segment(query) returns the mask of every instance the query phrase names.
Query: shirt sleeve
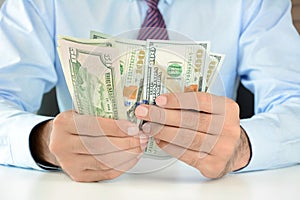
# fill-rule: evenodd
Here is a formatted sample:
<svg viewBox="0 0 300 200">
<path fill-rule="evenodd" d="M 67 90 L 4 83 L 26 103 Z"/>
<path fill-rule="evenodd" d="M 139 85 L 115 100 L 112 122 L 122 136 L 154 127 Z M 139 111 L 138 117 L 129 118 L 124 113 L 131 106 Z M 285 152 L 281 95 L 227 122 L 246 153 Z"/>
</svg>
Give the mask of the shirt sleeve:
<svg viewBox="0 0 300 200">
<path fill-rule="evenodd" d="M 300 38 L 296 30 L 292 24 L 290 1 L 286 0 L 275 1 L 271 0 L 266 0 L 262 1 L 250 1 L 256 2 L 256 6 L 248 7 L 244 13 L 242 32 L 240 40 L 240 64 L 239 73 L 241 77 L 241 81 L 244 86 L 253 92 L 255 100 L 255 114 L 252 118 L 241 120 L 241 125 L 246 131 L 252 146 L 252 157 L 248 166 L 240 171 L 248 171 L 270 169 L 294 165 L 300 163 L 300 132 L 298 128 L 300 123 Z"/>
<path fill-rule="evenodd" d="M 39 109 L 43 93 L 48 91 L 56 84 L 57 80 L 54 64 L 55 55 L 54 26 L 51 13 L 45 13 L 52 8 L 45 6 L 51 6 L 52 1 L 39 1 L 41 5 L 36 5 L 31 1 L 6 1 L 1 8 L 0 17 L 0 53 L 1 57 L 0 62 L 0 164 L 29 168 L 41 169 L 35 162 L 32 157 L 29 148 L 29 135 L 33 127 L 39 123 L 50 118 L 33 114 Z M 43 2 L 47 2 L 47 5 L 43 5 Z"/>
</svg>

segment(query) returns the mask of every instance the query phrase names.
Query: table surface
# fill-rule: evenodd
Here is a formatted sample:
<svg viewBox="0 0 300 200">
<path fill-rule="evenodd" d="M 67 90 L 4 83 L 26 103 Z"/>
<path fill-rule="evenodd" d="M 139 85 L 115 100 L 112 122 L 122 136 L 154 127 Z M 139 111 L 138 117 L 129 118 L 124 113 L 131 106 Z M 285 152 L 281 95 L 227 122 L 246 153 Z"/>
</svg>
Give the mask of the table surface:
<svg viewBox="0 0 300 200">
<path fill-rule="evenodd" d="M 139 174 L 127 173 L 114 180 L 94 183 L 80 183 L 72 181 L 67 175 L 62 172 L 45 172 L 2 166 L 0 166 L 0 200 L 24 200 L 47 199 L 51 200 L 62 199 L 68 199 L 72 200 L 79 199 L 119 199 L 123 200 L 128 199 L 137 199 L 141 200 L 154 199 L 190 200 L 197 199 L 220 199 L 224 200 L 228 199 L 232 200 L 236 199 L 251 200 L 267 199 L 272 200 L 276 199 L 285 200 L 300 200 L 300 165 L 281 169 L 246 173 L 234 174 L 230 174 L 218 180 L 208 180 L 202 177 L 198 171 L 186 165 L 179 161 L 175 161 L 166 168 L 150 173 Z"/>
</svg>

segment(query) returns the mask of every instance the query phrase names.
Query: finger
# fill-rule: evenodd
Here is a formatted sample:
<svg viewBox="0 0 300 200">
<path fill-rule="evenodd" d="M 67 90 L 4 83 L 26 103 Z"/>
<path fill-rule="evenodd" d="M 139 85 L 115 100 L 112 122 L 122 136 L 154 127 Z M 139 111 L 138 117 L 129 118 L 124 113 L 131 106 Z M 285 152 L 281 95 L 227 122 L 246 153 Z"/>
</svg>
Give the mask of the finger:
<svg viewBox="0 0 300 200">
<path fill-rule="evenodd" d="M 59 127 L 70 133 L 75 134 L 90 136 L 104 136 L 125 137 L 138 135 L 139 129 L 137 125 L 126 120 L 117 120 L 111 119 L 92 116 L 86 115 L 81 115 L 73 111 L 69 111 L 59 114 L 54 120 L 54 127 Z"/>
<path fill-rule="evenodd" d="M 212 135 L 200 132 L 194 130 L 179 128 L 168 126 L 164 126 L 159 124 L 153 123 L 147 123 L 143 125 L 143 128 L 147 129 L 148 132 L 150 128 L 150 133 L 155 139 L 160 140 L 179 146 L 183 148 L 201 152 L 210 153 L 213 149 L 216 144 L 219 140 L 220 135 Z"/>
<path fill-rule="evenodd" d="M 63 170 L 71 174 L 74 174 L 80 171 L 87 170 L 87 169 L 98 170 L 106 170 L 113 169 L 124 170 L 120 168 L 117 167 L 119 166 L 123 163 L 127 162 L 130 160 L 138 158 L 141 156 L 142 152 L 139 148 L 132 148 L 134 149 L 129 149 L 125 151 L 115 152 L 107 154 L 95 155 L 77 154 L 73 154 L 63 158 L 60 161 L 61 166 Z"/>
<path fill-rule="evenodd" d="M 207 154 L 217 156 L 221 159 L 228 160 L 233 154 L 236 148 L 239 144 L 239 136 L 235 134 L 217 135 L 212 135 L 191 130 L 167 126 L 164 126 L 160 124 L 152 123 L 147 123 L 144 125 L 150 125 L 151 129 L 151 133 L 157 142 L 165 142 L 182 148 L 183 151 L 180 153 L 184 153 L 184 149 L 200 152 L 200 156 L 201 155 L 205 157 Z"/>
<path fill-rule="evenodd" d="M 166 109 L 157 106 L 153 106 L 144 104 L 137 107 L 135 112 L 137 117 L 146 121 L 149 121 L 167 125 L 172 126 L 195 130 L 203 132 L 206 132 L 210 134 L 220 134 L 224 124 L 225 116 L 223 115 L 214 115 L 206 113 L 195 111 L 188 110 Z"/>
<path fill-rule="evenodd" d="M 157 144 L 161 149 L 173 157 L 178 159 L 184 162 L 193 167 L 198 168 L 200 160 L 208 156 L 209 156 L 209 154 L 205 152 L 201 152 L 201 153 L 198 151 L 190 150 L 186 148 L 164 141 L 160 140 Z"/>
<path fill-rule="evenodd" d="M 120 164 L 132 159 L 140 157 L 143 151 L 142 152 L 140 148 L 135 148 L 131 149 L 124 151 L 115 152 L 106 154 L 96 155 L 94 156 L 97 160 L 105 165 L 110 168 L 112 168 L 118 170 L 125 170 L 116 167 L 120 165 Z"/>
<path fill-rule="evenodd" d="M 170 93 L 161 95 L 157 97 L 155 101 L 158 106 L 171 109 L 180 109 L 193 110 L 217 114 L 223 114 L 225 111 L 225 107 L 226 101 L 230 101 L 227 97 L 216 96 L 209 93 L 197 92 L 189 92 L 187 93 Z"/>
<path fill-rule="evenodd" d="M 142 136 L 141 138 L 137 137 L 129 137 L 125 138 L 111 137 L 99 137 L 81 136 L 73 135 L 72 138 L 73 143 L 67 143 L 71 146 L 66 148 L 70 150 L 71 154 L 72 153 L 94 155 L 101 154 L 105 154 L 114 152 L 121 151 L 134 148 L 139 148 L 142 150 L 147 143 L 148 142 L 147 137 L 145 140 Z"/>
<path fill-rule="evenodd" d="M 115 179 L 116 178 L 123 174 L 130 169 L 138 162 L 139 158 L 135 158 L 133 159 L 120 165 L 119 168 L 124 169 L 119 171 L 114 169 L 110 169 L 105 171 L 101 170 L 85 170 L 80 172 L 69 174 L 70 177 L 74 180 L 80 182 L 94 182 L 98 181 Z"/>
<path fill-rule="evenodd" d="M 158 145 L 160 148 L 172 156 L 178 159 L 199 170 L 202 174 L 203 175 L 208 178 L 218 178 L 225 175 L 225 174 L 229 172 L 228 160 L 224 159 L 220 159 L 219 157 L 206 152 L 200 152 L 182 148 L 182 147 L 162 141 L 160 141 Z"/>
<path fill-rule="evenodd" d="M 78 155 L 78 159 L 81 159 L 80 164 L 86 168 L 84 169 L 97 170 L 107 170 L 112 169 L 120 171 L 126 170 L 122 168 L 122 164 L 134 159 L 138 158 L 142 155 L 142 151 L 138 148 L 133 148 L 125 151 L 113 152 L 113 153 L 97 155 Z"/>
</svg>

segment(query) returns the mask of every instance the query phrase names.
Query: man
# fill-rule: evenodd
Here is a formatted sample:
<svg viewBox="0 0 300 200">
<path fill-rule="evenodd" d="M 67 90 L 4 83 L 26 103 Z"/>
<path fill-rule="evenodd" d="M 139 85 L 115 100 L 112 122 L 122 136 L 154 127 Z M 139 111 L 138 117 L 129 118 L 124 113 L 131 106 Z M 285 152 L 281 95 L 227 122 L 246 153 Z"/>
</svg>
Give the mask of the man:
<svg viewBox="0 0 300 200">
<path fill-rule="evenodd" d="M 210 40 L 212 44 L 212 51 L 226 54 L 226 59 L 220 72 L 220 79 L 225 89 L 216 88 L 214 94 L 190 93 L 163 94 L 156 99 L 157 106 L 141 105 L 134 111 L 137 117 L 146 121 L 141 130 L 134 124 L 124 120 L 114 120 L 76 114 L 72 109 L 72 102 L 66 85 L 56 49 L 57 35 L 64 35 L 87 38 L 90 30 L 96 30 L 113 35 L 117 35 L 140 28 L 146 17 L 149 3 L 141 0 L 95 1 L 70 0 L 60 1 L 51 0 L 47 1 L 30 0 L 14 1 L 7 0 L 3 6 L 0 15 L 0 111 L 0 139 L 1 143 L 0 158 L 2 164 L 38 169 L 59 166 L 74 180 L 87 182 L 116 178 L 134 166 L 140 158 L 148 140 L 148 136 L 153 136 L 160 147 L 169 154 L 199 170 L 205 176 L 211 178 L 219 178 L 232 171 L 249 171 L 275 168 L 294 165 L 300 163 L 300 134 L 298 130 L 300 107 L 300 67 L 300 39 L 292 23 L 290 12 L 291 4 L 289 0 L 277 0 L 209 1 L 203 0 L 195 1 L 161 0 L 157 6 L 169 31 L 168 39 L 176 39 L 176 32 L 194 40 Z M 239 120 L 239 107 L 233 100 L 238 76 L 246 87 L 255 94 L 255 116 L 250 119 Z M 33 114 L 39 107 L 43 93 L 50 90 L 55 85 L 57 89 L 58 101 L 61 113 L 53 119 Z M 126 35 L 134 39 L 138 37 L 138 32 Z"/>
</svg>

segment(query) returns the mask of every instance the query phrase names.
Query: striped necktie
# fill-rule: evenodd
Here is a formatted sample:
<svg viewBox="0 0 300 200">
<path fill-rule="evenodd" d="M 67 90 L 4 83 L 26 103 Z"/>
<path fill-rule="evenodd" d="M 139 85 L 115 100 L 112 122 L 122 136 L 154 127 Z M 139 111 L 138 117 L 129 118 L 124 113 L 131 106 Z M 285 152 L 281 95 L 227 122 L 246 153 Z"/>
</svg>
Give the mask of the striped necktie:
<svg viewBox="0 0 300 200">
<path fill-rule="evenodd" d="M 139 32 L 138 38 L 139 40 L 154 39 L 168 40 L 169 39 L 165 23 L 163 17 L 158 8 L 158 4 L 159 0 L 145 0 L 149 8 L 148 8 L 145 19 Z"/>
</svg>

